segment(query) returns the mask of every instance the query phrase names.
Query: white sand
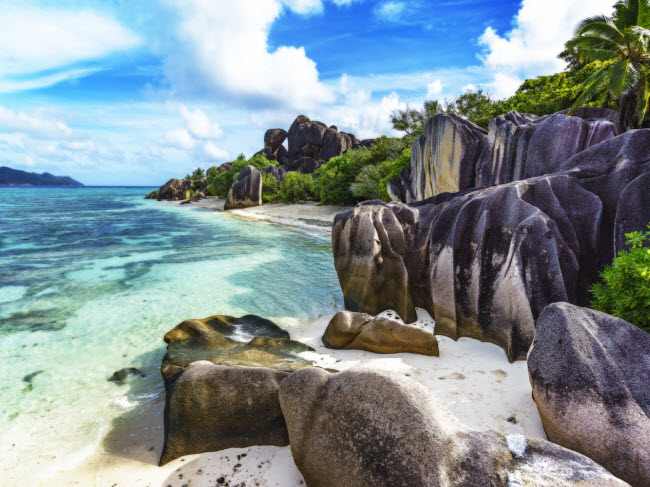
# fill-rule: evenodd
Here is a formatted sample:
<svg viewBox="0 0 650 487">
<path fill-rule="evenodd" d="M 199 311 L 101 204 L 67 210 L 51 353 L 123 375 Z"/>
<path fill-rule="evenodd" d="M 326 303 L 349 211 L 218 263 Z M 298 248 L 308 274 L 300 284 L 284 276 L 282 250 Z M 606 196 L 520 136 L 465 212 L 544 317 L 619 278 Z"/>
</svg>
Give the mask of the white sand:
<svg viewBox="0 0 650 487">
<path fill-rule="evenodd" d="M 498 346 L 466 338 L 456 341 L 439 336 L 440 358 L 408 354 L 383 355 L 353 350 L 330 350 L 322 346 L 321 337 L 331 317 L 327 315 L 307 324 L 292 320 L 278 323 L 289 330 L 293 338 L 310 344 L 316 351 L 301 354 L 320 366 L 342 370 L 357 367 L 402 373 L 431 389 L 461 421 L 477 429 L 492 429 L 506 434 L 517 433 L 540 438 L 545 438 L 538 412 L 532 399 L 525 361 L 508 363 L 504 351 Z M 302 478 L 291 457 L 290 447 L 255 447 L 192 455 L 174 461 L 163 467 L 156 466 L 163 442 L 162 420 L 163 398 L 144 410 L 134 410 L 124 422 L 109 435 L 100 448 L 75 468 L 50 477 L 42 485 L 116 486 L 187 487 L 215 486 L 220 476 L 230 485 L 293 487 L 301 484 Z M 425 312 L 418 310 L 421 326 L 432 327 L 433 323 Z M 18 481 L 15 485 L 26 485 Z"/>
</svg>

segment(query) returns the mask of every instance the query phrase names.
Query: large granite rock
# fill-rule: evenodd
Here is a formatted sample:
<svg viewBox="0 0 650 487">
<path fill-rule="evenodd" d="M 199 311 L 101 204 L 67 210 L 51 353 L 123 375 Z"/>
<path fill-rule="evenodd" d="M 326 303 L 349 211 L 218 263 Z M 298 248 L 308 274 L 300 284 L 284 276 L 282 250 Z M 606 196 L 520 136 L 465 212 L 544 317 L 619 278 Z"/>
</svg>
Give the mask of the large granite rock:
<svg viewBox="0 0 650 487">
<path fill-rule="evenodd" d="M 565 303 L 557 303 L 547 307 L 537 321 L 537 333 L 528 357 L 528 367 L 533 393 L 548 439 L 558 444 L 586 455 L 620 478 L 637 487 L 650 486 L 650 335 L 630 323 L 606 314 Z"/>
<path fill-rule="evenodd" d="M 159 190 L 156 190 L 146 195 L 144 199 L 158 199 L 159 197 Z"/>
<path fill-rule="evenodd" d="M 475 431 L 460 423 L 439 399 L 425 387 L 403 376 L 360 370 L 353 370 L 332 374 L 316 368 L 306 368 L 284 379 L 280 385 L 280 404 L 287 424 L 293 457 L 305 480 L 308 487 L 428 487 L 435 486 L 464 487 L 490 486 L 583 487 L 622 487 L 626 484 L 586 457 L 544 440 L 528 438 L 518 434 L 506 435 L 491 431 Z"/>
<path fill-rule="evenodd" d="M 346 311 L 338 311 L 330 321 L 322 339 L 324 345 L 329 348 L 338 349 L 359 349 L 382 354 L 405 353 L 414 353 L 432 356 L 439 356 L 438 341 L 432 333 L 418 326 L 408 325 L 386 317 L 373 317 L 364 313 L 357 313 Z"/>
<path fill-rule="evenodd" d="M 190 198 L 189 191 L 193 184 L 192 180 L 182 180 L 173 178 L 158 189 L 158 200 L 185 200 Z"/>
<path fill-rule="evenodd" d="M 165 422 L 165 441 L 160 460 L 161 465 L 187 454 L 264 444 L 281 446 L 288 444 L 287 432 L 278 401 L 278 389 L 280 381 L 294 371 L 312 364 L 297 354 L 311 349 L 306 345 L 289 339 L 289 334 L 270 321 L 250 314 L 241 318 L 217 315 L 201 320 L 186 320 L 164 335 L 169 346 L 161 367 L 166 389 Z"/>
<path fill-rule="evenodd" d="M 271 153 L 275 156 L 283 143 L 286 139 L 288 135 L 287 131 L 278 128 L 276 129 L 271 129 L 267 130 L 264 136 L 264 147 L 271 147 Z"/>
<path fill-rule="evenodd" d="M 493 118 L 490 122 L 487 140 L 476 166 L 476 187 L 501 184 L 555 172 L 562 164 L 576 154 L 592 146 L 618 135 L 618 114 L 612 110 L 604 108 L 581 108 L 570 117 L 564 112 L 542 117 L 514 112 Z"/>
<path fill-rule="evenodd" d="M 288 165 L 288 171 L 295 171 L 299 172 L 303 174 L 311 174 L 315 172 L 319 168 L 319 164 L 316 160 L 311 157 L 301 157 Z"/>
<path fill-rule="evenodd" d="M 276 166 L 271 165 L 266 167 L 261 171 L 265 174 L 271 174 L 280 182 L 284 180 L 286 176 L 286 172 L 283 168 Z"/>
<path fill-rule="evenodd" d="M 224 207 L 226 210 L 231 209 L 251 207 L 262 205 L 262 181 L 261 172 L 253 166 L 249 165 L 239 172 L 237 179 L 230 188 Z"/>
<path fill-rule="evenodd" d="M 291 126 L 288 132 L 288 149 L 290 160 L 294 161 L 303 156 L 317 158 L 322 145 L 324 136 L 327 129 L 326 125 L 317 121 L 312 121 L 304 115 L 299 115 Z"/>
<path fill-rule="evenodd" d="M 625 186 L 650 170 L 650 130 L 637 130 L 609 139 L 578 154 L 564 163 L 552 174 L 481 189 L 471 189 L 455 194 L 443 194 L 414 204 L 367 202 L 344 210 L 335 217 L 332 236 L 335 264 L 348 310 L 375 315 L 387 309 L 395 309 L 407 322 L 415 320 L 415 305 L 425 309 L 436 319 L 436 332 L 453 338 L 468 336 L 498 344 L 504 348 L 510 360 L 524 359 L 535 333 L 535 321 L 548 304 L 561 301 L 583 304 L 589 303 L 588 286 L 597 279 L 599 270 L 614 258 L 614 230 L 617 209 Z"/>
<path fill-rule="evenodd" d="M 614 241 L 614 251 L 617 255 L 620 251 L 630 248 L 626 243 L 626 234 L 636 231 L 646 231 L 647 227 L 650 222 L 650 171 L 636 178 L 626 186 L 621 194 L 617 208 L 615 218 Z"/>
<path fill-rule="evenodd" d="M 318 160 L 328 161 L 334 157 L 340 156 L 359 142 L 354 135 L 338 131 L 337 127 L 331 126 L 326 131 L 323 138 L 322 146 L 317 157 Z"/>
<path fill-rule="evenodd" d="M 475 179 L 475 168 L 486 138 L 487 131 L 454 114 L 440 114 L 429 119 L 422 135 L 415 140 L 412 148 L 409 169 L 402 172 L 398 181 L 391 181 L 389 188 L 389 193 L 393 199 L 407 203 L 422 200 L 444 192 L 455 192 L 473 187 Z"/>
</svg>

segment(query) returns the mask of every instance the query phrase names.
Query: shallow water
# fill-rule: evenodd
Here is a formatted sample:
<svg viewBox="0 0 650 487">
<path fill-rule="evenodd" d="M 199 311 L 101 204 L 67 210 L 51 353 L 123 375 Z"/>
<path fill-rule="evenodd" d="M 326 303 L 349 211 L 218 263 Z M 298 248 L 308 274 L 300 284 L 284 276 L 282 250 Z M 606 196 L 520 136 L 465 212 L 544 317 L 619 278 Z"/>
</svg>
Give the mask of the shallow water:
<svg viewBox="0 0 650 487">
<path fill-rule="evenodd" d="M 185 318 L 220 314 L 258 314 L 290 327 L 342 307 L 342 297 L 333 264 L 329 239 L 300 233 L 278 226 L 243 220 L 217 212 L 172 205 L 141 199 L 148 189 L 87 188 L 79 189 L 14 188 L 0 190 L 0 360 L 3 372 L 0 378 L 0 443 L 4 452 L 0 459 L 0 473 L 38 470 L 43 474 L 73 465 L 99 445 L 113 418 L 158 398 L 163 390 L 158 367 L 164 352 L 163 334 Z M 123 367 L 137 367 L 147 375 L 141 379 L 129 379 L 122 387 L 106 379 Z"/>
</svg>

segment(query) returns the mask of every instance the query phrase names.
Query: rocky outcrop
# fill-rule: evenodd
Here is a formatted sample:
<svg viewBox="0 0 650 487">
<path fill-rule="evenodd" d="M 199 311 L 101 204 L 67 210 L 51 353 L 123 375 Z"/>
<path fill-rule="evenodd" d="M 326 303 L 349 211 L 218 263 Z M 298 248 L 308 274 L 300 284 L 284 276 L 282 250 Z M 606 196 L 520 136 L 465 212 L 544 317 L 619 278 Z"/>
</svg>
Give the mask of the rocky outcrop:
<svg viewBox="0 0 650 487">
<path fill-rule="evenodd" d="M 161 367 L 166 389 L 165 422 L 165 441 L 160 460 L 161 465 L 187 454 L 264 444 L 281 446 L 288 444 L 287 432 L 278 401 L 278 389 L 280 381 L 294 371 L 312 364 L 297 355 L 311 349 L 304 344 L 289 339 L 289 334 L 270 321 L 251 315 L 238 318 L 218 315 L 200 320 L 186 320 L 164 335 L 169 346 Z"/>
<path fill-rule="evenodd" d="M 415 320 L 415 305 L 425 309 L 436 319 L 436 332 L 454 338 L 468 336 L 502 345 L 510 359 L 524 359 L 535 335 L 535 321 L 547 305 L 561 300 L 584 305 L 588 302 L 587 288 L 597 277 L 598 270 L 612 261 L 614 254 L 614 231 L 617 208 L 623 191 L 627 185 L 650 170 L 650 129 L 628 132 L 585 150 L 564 163 L 552 174 L 492 187 L 442 195 L 412 204 L 368 202 L 344 210 L 335 217 L 332 238 L 334 258 L 347 309 L 374 315 L 392 308 L 408 322 Z"/>
<path fill-rule="evenodd" d="M 637 487 L 650 485 L 650 335 L 630 323 L 606 314 L 565 303 L 557 303 L 547 307 L 537 321 L 537 334 L 528 357 L 528 367 L 534 398 L 549 440 L 586 455 L 620 478 Z"/>
<path fill-rule="evenodd" d="M 626 484 L 586 457 L 544 440 L 528 438 L 518 434 L 506 435 L 491 431 L 475 431 L 462 424 L 430 390 L 408 378 L 392 374 L 355 370 L 332 374 L 316 368 L 306 368 L 284 379 L 280 386 L 280 403 L 287 425 L 293 458 L 309 487 L 384 487 L 425 487 L 436 486 L 465 487 L 483 486 L 592 487 L 622 487 Z"/>
<path fill-rule="evenodd" d="M 438 341 L 432 333 L 420 327 L 405 324 L 386 317 L 375 317 L 362 313 L 356 313 L 345 311 L 338 311 L 330 321 L 322 339 L 324 345 L 329 348 L 338 349 L 356 349 L 385 354 L 402 353 L 414 353 L 432 356 L 439 356 Z"/>
<path fill-rule="evenodd" d="M 190 180 L 181 180 L 175 178 L 171 179 L 161 187 L 158 192 L 158 200 L 186 200 L 190 198 L 189 190 L 192 186 L 193 182 Z"/>
<path fill-rule="evenodd" d="M 327 129 L 326 125 L 317 121 L 312 121 L 304 115 L 299 115 L 291 126 L 288 132 L 288 150 L 290 159 L 294 161 L 303 156 L 316 158 L 323 142 L 323 138 Z"/>
<path fill-rule="evenodd" d="M 271 165 L 266 167 L 261 171 L 265 174 L 271 174 L 280 182 L 284 180 L 286 176 L 286 172 L 283 168 L 276 166 Z"/>
<path fill-rule="evenodd" d="M 647 226 L 650 222 L 650 172 L 646 172 L 629 183 L 622 191 L 616 211 L 614 236 L 615 254 L 628 248 L 625 235 L 632 232 L 639 231 L 647 231 Z"/>
<path fill-rule="evenodd" d="M 227 210 L 229 209 L 244 208 L 262 205 L 262 181 L 261 172 L 253 166 L 249 165 L 239 172 L 237 179 L 231 187 L 228 193 L 224 208 Z"/>
<path fill-rule="evenodd" d="M 229 170 L 231 167 L 233 163 L 234 162 L 227 162 L 222 164 L 216 169 L 221 172 L 225 172 Z"/>
<path fill-rule="evenodd" d="M 401 184 L 397 180 L 391 183 L 391 196 L 403 202 L 419 201 L 444 192 L 457 192 L 474 186 L 476 165 L 484 145 L 487 132 L 483 129 L 454 114 L 440 114 L 429 119 L 422 135 L 415 140 L 411 153 L 410 169 L 400 175 Z M 397 187 L 404 187 L 404 194 L 398 194 Z"/>
<path fill-rule="evenodd" d="M 264 136 L 264 146 L 271 148 L 271 153 L 275 156 L 283 143 L 286 139 L 288 135 L 287 131 L 277 128 L 267 130 Z"/>
<path fill-rule="evenodd" d="M 317 170 L 320 166 L 318 162 L 314 159 L 310 157 L 301 157 L 292 163 L 288 165 L 288 171 L 295 171 L 299 172 L 303 174 L 311 174 Z"/>
<path fill-rule="evenodd" d="M 352 148 L 355 144 L 359 144 L 358 140 L 354 135 L 343 132 L 339 132 L 336 126 L 332 126 L 327 129 L 324 135 L 321 148 L 317 157 L 318 160 L 327 161 L 332 158 L 339 156 Z"/>
<path fill-rule="evenodd" d="M 159 197 L 159 192 L 160 191 L 156 190 L 147 195 L 144 199 L 158 199 Z"/>
<path fill-rule="evenodd" d="M 570 116 L 565 112 L 543 117 L 513 112 L 493 118 L 490 123 L 488 137 L 476 169 L 475 187 L 501 184 L 554 172 L 566 161 L 576 154 L 592 146 L 618 135 L 617 121 L 618 115 L 612 110 L 601 108 L 582 108 Z"/>
</svg>

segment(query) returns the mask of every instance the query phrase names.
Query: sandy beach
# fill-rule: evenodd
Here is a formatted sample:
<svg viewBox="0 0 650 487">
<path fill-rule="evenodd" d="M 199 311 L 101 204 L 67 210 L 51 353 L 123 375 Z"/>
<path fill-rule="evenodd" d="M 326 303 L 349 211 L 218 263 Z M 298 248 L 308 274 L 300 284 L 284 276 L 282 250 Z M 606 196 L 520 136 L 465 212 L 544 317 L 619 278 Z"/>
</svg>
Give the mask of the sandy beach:
<svg viewBox="0 0 650 487">
<path fill-rule="evenodd" d="M 509 363 L 501 347 L 464 337 L 456 341 L 439 335 L 440 357 L 432 357 L 409 354 L 381 355 L 363 351 L 326 349 L 320 340 L 332 315 L 325 315 L 310 323 L 286 321 L 278 323 L 292 333 L 292 337 L 311 345 L 316 351 L 301 354 L 319 366 L 341 370 L 360 368 L 391 371 L 412 378 L 432 390 L 461 421 L 476 429 L 492 429 L 506 434 L 517 433 L 539 438 L 545 438 L 538 412 L 532 399 L 525 361 Z M 118 419 L 97 450 L 76 467 L 42 480 L 41 485 L 58 485 L 158 487 L 209 486 L 216 485 L 286 487 L 300 486 L 303 478 L 293 462 L 290 447 L 261 446 L 185 456 L 162 467 L 156 466 L 163 442 L 163 413 L 164 401 L 161 397 L 146 408 L 133 408 Z M 420 325 L 430 327 L 434 325 L 426 312 L 418 310 Z"/>
</svg>

